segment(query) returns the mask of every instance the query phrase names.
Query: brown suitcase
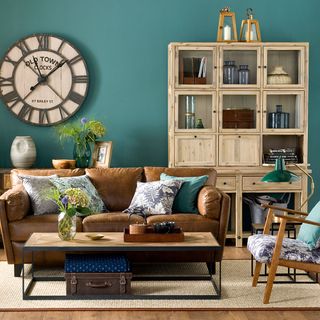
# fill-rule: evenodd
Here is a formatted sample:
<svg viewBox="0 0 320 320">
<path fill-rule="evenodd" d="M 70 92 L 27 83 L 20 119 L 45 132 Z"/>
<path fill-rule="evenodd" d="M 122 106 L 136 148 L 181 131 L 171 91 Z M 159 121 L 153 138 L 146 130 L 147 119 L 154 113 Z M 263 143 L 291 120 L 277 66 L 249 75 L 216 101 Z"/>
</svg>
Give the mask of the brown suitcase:
<svg viewBox="0 0 320 320">
<path fill-rule="evenodd" d="M 132 273 L 128 272 L 129 273 L 65 273 L 67 295 L 102 295 L 131 294 L 131 283 Z"/>
</svg>

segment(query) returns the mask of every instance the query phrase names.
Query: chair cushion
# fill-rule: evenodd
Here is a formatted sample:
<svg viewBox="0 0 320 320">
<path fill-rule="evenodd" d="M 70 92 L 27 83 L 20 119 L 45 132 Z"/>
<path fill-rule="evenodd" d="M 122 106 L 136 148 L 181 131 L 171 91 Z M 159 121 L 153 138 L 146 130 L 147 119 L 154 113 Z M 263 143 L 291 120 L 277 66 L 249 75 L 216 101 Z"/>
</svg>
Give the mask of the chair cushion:
<svg viewBox="0 0 320 320">
<path fill-rule="evenodd" d="M 302 262 L 320 264 L 320 249 L 312 250 L 309 249 L 306 243 L 297 239 L 284 238 L 280 255 L 280 259 Z M 257 261 L 263 263 L 270 263 L 272 258 L 273 250 L 275 246 L 276 236 L 260 234 L 249 236 L 248 240 L 247 247 L 255 259 Z"/>
<path fill-rule="evenodd" d="M 318 226 L 313 225 L 305 223 L 303 223 L 300 228 L 297 238 L 298 239 L 306 243 L 311 250 L 313 249 L 320 248 L 320 227 Z M 307 220 L 311 220 L 320 223 L 320 200 L 313 208 L 309 214 L 306 218 Z"/>
<path fill-rule="evenodd" d="M 179 180 L 184 182 L 174 200 L 172 210 L 174 212 L 198 213 L 197 204 L 197 197 L 200 189 L 205 183 L 208 179 L 208 175 L 201 176 L 195 177 L 181 177 L 171 176 L 164 173 L 160 174 L 160 180 L 171 180 L 169 179 Z"/>
</svg>

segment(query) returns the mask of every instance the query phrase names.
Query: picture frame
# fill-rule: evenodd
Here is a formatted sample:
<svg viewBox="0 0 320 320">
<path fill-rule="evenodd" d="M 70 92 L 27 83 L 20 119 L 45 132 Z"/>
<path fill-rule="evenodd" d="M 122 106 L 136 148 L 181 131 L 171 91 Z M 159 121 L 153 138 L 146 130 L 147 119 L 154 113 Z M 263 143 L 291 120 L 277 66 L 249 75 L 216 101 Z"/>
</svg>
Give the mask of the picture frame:
<svg viewBox="0 0 320 320">
<path fill-rule="evenodd" d="M 112 141 L 97 141 L 94 146 L 93 159 L 93 167 L 109 168 L 110 167 L 112 151 Z"/>
</svg>

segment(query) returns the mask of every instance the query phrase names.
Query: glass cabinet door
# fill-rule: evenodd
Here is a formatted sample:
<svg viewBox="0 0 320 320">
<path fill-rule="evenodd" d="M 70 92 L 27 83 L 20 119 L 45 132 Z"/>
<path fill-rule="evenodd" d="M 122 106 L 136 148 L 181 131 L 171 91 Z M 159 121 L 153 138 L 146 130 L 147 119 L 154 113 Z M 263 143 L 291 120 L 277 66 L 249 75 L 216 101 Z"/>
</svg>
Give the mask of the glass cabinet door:
<svg viewBox="0 0 320 320">
<path fill-rule="evenodd" d="M 302 88 L 305 84 L 305 73 L 306 71 L 304 66 L 305 62 L 305 48 L 297 46 L 280 47 L 270 46 L 264 46 L 264 61 L 263 65 L 264 73 L 264 86 L 268 88 L 282 87 L 295 88 L 300 87 Z"/>
<path fill-rule="evenodd" d="M 189 88 L 194 87 L 207 88 L 211 88 L 215 87 L 216 83 L 216 49 L 213 47 L 204 47 L 202 46 L 198 48 L 196 47 L 176 47 L 176 58 L 178 61 L 174 64 L 176 65 L 175 76 L 175 86 L 179 88 Z"/>
<path fill-rule="evenodd" d="M 219 98 L 219 131 L 222 132 L 252 131 L 255 132 L 260 129 L 260 96 L 258 92 L 252 91 L 253 92 L 247 91 L 221 91 Z"/>
<path fill-rule="evenodd" d="M 261 68 L 260 63 L 261 59 L 260 48 L 252 46 L 239 46 L 222 46 L 220 49 L 220 62 L 219 81 L 220 87 L 225 88 L 257 88 L 260 84 L 260 73 Z"/>
<path fill-rule="evenodd" d="M 214 132 L 216 129 L 216 97 L 215 93 L 202 92 L 196 91 L 189 91 L 189 93 L 181 92 L 176 93 L 175 98 L 175 132 L 194 132 L 196 131 L 201 132 Z"/>
<path fill-rule="evenodd" d="M 281 133 L 290 132 L 303 132 L 305 128 L 304 127 L 305 104 L 303 91 L 298 91 L 294 92 L 290 91 L 282 91 L 278 90 L 276 91 L 265 91 L 263 98 L 263 130 L 266 132 L 277 132 Z"/>
</svg>

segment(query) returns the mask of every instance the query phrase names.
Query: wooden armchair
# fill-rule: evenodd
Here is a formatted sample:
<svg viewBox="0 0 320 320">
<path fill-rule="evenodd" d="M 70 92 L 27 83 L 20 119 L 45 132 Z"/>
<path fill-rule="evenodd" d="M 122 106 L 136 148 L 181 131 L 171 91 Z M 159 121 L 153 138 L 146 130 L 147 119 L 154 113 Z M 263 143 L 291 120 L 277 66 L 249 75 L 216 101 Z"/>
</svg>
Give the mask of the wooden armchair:
<svg viewBox="0 0 320 320">
<path fill-rule="evenodd" d="M 263 263 L 267 264 L 269 268 L 267 282 L 264 294 L 263 303 L 268 305 L 273 285 L 278 265 L 291 268 L 304 270 L 308 272 L 320 273 L 320 248 L 312 250 L 308 249 L 308 246 L 301 241 L 284 237 L 286 224 L 288 222 L 299 222 L 314 225 L 320 227 L 320 223 L 309 220 L 306 219 L 307 213 L 269 205 L 262 205 L 269 209 L 264 228 L 263 234 L 250 236 L 248 240 L 248 248 L 256 260 L 256 263 L 252 286 L 256 288 L 261 268 Z M 275 216 L 280 220 L 280 224 L 277 236 L 269 235 L 272 222 Z M 279 210 L 285 212 L 282 214 L 275 214 L 274 210 Z"/>
</svg>

